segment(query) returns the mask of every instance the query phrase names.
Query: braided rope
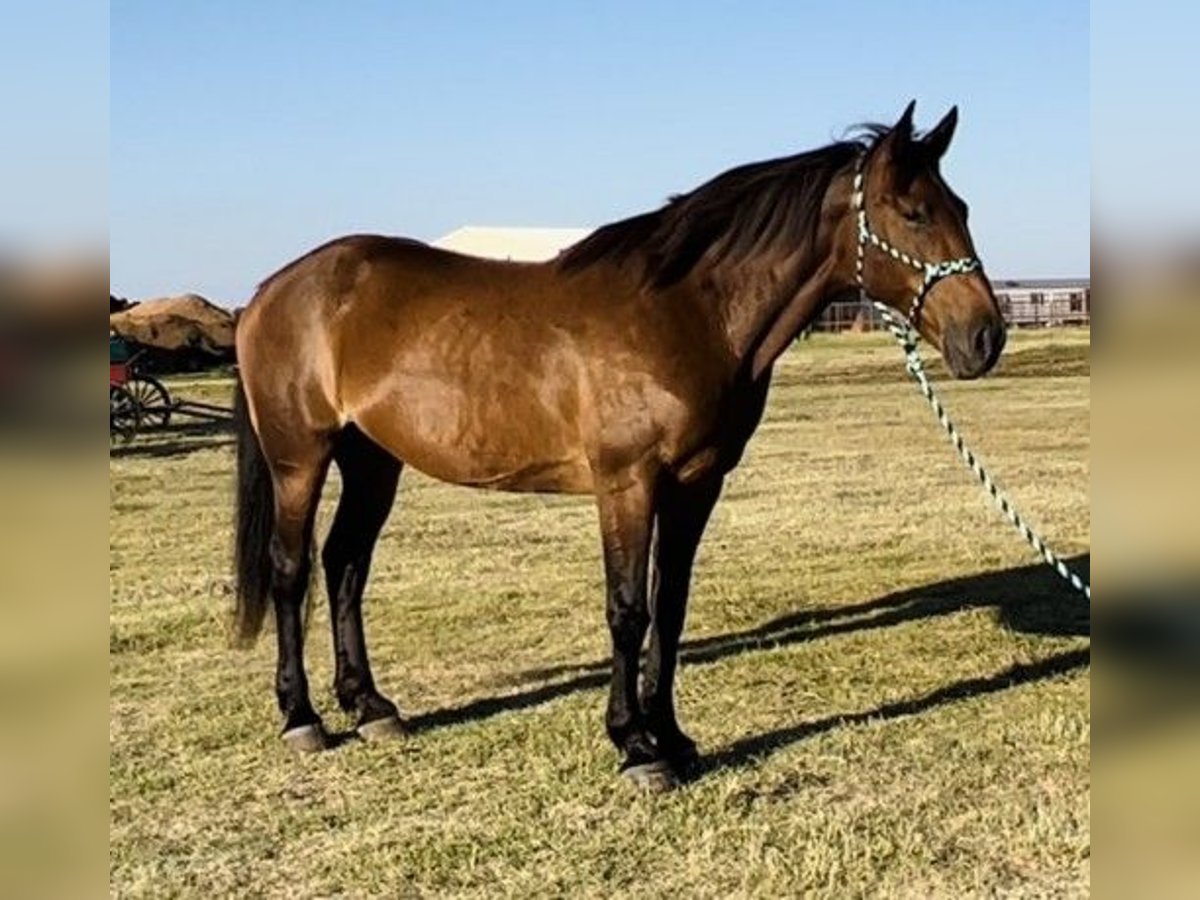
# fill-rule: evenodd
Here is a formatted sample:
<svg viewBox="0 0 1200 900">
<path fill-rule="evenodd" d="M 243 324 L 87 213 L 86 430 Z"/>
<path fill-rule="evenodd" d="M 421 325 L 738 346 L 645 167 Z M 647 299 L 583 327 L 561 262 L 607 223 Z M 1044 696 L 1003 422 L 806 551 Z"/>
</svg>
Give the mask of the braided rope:
<svg viewBox="0 0 1200 900">
<path fill-rule="evenodd" d="M 878 300 L 871 302 L 906 355 L 906 366 L 964 463 L 972 472 L 1000 511 L 1026 540 L 1057 573 L 1090 601 L 1090 584 L 1085 582 L 1062 561 L 1024 520 L 965 443 L 934 391 L 917 348 L 918 336 L 914 327 L 928 294 L 936 283 L 946 277 L 981 270 L 983 264 L 976 258 L 966 257 L 944 261 L 934 264 L 922 261 L 897 248 L 870 228 L 865 207 L 864 176 L 865 155 L 860 155 L 855 163 L 852 191 L 852 206 L 856 213 L 858 237 L 855 273 L 861 300 L 868 301 L 864 277 L 866 246 L 872 245 L 896 260 L 923 272 L 923 282 L 913 298 L 906 320 Z"/>
<path fill-rule="evenodd" d="M 909 323 L 898 316 L 887 306 L 877 301 L 872 303 L 905 353 L 907 370 L 912 376 L 965 465 L 975 476 L 996 506 L 1040 556 L 1065 580 L 1091 601 L 1090 584 L 1069 568 L 1065 563 L 1026 522 L 966 444 L 935 393 L 923 366 L 923 362 L 917 348 L 917 334 Z"/>
</svg>

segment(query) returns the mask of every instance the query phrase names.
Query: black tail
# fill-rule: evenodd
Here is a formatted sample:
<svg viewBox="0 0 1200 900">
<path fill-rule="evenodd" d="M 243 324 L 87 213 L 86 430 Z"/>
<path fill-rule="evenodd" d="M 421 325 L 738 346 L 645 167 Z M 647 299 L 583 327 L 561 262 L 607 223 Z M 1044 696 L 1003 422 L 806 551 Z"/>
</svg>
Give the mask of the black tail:
<svg viewBox="0 0 1200 900">
<path fill-rule="evenodd" d="M 235 626 L 237 640 L 245 646 L 252 645 L 262 629 L 269 602 L 271 569 L 270 543 L 274 527 L 274 496 L 272 479 L 250 419 L 244 387 L 239 375 L 236 383 L 233 413 L 237 444 L 236 535 L 235 554 L 236 588 Z"/>
</svg>

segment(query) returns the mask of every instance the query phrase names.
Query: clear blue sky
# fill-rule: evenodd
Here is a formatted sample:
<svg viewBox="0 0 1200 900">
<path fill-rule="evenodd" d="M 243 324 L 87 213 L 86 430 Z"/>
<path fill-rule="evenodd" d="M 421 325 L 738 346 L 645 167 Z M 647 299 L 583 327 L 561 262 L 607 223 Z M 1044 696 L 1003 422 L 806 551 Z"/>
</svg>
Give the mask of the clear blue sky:
<svg viewBox="0 0 1200 900">
<path fill-rule="evenodd" d="M 994 277 L 1081 275 L 1089 270 L 1089 27 L 1087 2 L 705 2 L 580 4 L 559 2 L 237 2 L 173 3 L 114 0 L 111 10 L 111 280 L 114 293 L 140 297 L 195 290 L 229 306 L 245 303 L 259 280 L 293 257 L 336 234 L 368 230 L 432 240 L 463 224 L 593 226 L 654 207 L 730 166 L 823 145 L 860 119 L 893 120 L 910 98 L 918 99 L 917 124 L 930 126 L 955 102 L 962 119 L 944 169 L 952 185 L 971 203 L 973 234 Z"/>
</svg>

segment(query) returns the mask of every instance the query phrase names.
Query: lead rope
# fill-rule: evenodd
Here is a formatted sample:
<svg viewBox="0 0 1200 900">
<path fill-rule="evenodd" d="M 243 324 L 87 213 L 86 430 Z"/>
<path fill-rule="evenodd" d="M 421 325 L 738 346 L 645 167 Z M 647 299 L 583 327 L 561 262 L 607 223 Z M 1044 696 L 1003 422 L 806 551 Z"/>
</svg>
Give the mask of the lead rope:
<svg viewBox="0 0 1200 900">
<path fill-rule="evenodd" d="M 925 272 L 925 279 L 912 303 L 908 320 L 901 318 L 889 307 L 878 301 L 870 301 L 905 354 L 907 369 L 967 468 L 973 473 L 994 504 L 1049 566 L 1090 602 L 1091 596 L 1090 585 L 1068 566 L 1027 523 L 968 447 L 934 391 L 917 348 L 919 338 L 913 324 L 933 284 L 949 275 L 972 271 L 981 267 L 977 259 L 967 258 L 933 265 L 921 262 L 896 249 L 874 233 L 867 223 L 863 193 L 862 157 L 856 164 L 853 201 L 857 214 L 859 239 L 856 273 L 861 299 L 868 300 L 863 277 L 865 246 L 869 242 L 895 258 Z"/>
<path fill-rule="evenodd" d="M 966 466 L 975 476 L 999 510 L 1043 559 L 1049 565 L 1076 590 L 1080 592 L 1090 601 L 1091 597 L 1090 585 L 1068 566 L 1027 523 L 968 447 L 937 396 L 927 375 L 917 348 L 917 336 L 909 323 L 896 316 L 889 307 L 877 301 L 872 301 L 874 307 L 880 314 L 906 356 L 906 367 Z"/>
</svg>

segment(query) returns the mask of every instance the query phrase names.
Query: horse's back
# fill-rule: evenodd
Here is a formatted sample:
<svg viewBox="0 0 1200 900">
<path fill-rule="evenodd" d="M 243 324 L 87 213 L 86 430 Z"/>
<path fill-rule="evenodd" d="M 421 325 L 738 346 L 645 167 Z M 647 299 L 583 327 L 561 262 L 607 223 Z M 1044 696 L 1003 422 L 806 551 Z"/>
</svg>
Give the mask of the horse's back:
<svg viewBox="0 0 1200 900">
<path fill-rule="evenodd" d="M 338 354 L 343 347 L 353 356 L 369 355 L 372 344 L 387 343 L 390 330 L 403 328 L 405 321 L 428 313 L 431 305 L 451 308 L 457 300 L 469 299 L 475 303 L 502 270 L 512 265 L 469 257 L 432 247 L 413 239 L 361 234 L 336 238 L 297 258 L 264 280 L 238 320 L 239 359 L 255 355 L 255 344 L 267 344 L 292 358 L 303 351 Z M 408 322 L 407 334 L 416 332 L 415 323 Z"/>
<path fill-rule="evenodd" d="M 359 235 L 332 241 L 286 267 L 266 281 L 239 326 L 239 355 L 246 351 L 247 390 L 267 372 L 271 393 L 293 407 L 293 419 L 332 433 L 350 422 L 398 457 L 440 480 L 521 490 L 590 491 L 594 466 L 657 453 L 687 456 L 717 410 L 711 401 L 725 375 L 705 363 L 718 339 L 707 320 L 661 298 L 644 296 L 617 270 L 566 272 L 554 263 L 511 263 L 465 256 L 404 239 Z"/>
<path fill-rule="evenodd" d="M 244 315 L 238 339 L 252 379 L 271 384 L 270 369 L 276 369 L 272 393 L 304 400 L 296 416 L 332 431 L 352 422 L 397 456 L 443 480 L 508 488 L 588 490 L 590 482 L 579 429 L 580 383 L 577 347 L 567 328 L 546 308 L 564 302 L 564 292 L 548 266 L 500 262 L 465 256 L 404 239 L 359 235 L 332 241 L 290 264 L 265 282 Z"/>
</svg>

